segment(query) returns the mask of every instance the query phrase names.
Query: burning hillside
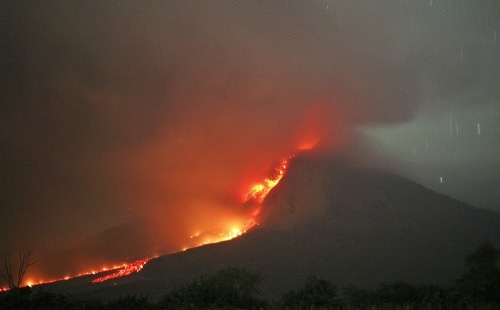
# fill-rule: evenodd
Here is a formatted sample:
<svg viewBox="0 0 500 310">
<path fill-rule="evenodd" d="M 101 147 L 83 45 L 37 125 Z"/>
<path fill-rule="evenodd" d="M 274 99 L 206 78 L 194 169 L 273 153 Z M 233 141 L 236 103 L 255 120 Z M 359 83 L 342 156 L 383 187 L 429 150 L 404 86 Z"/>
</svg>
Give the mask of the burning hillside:
<svg viewBox="0 0 500 310">
<path fill-rule="evenodd" d="M 244 234 L 259 224 L 257 217 L 262 206 L 261 206 L 267 195 L 280 181 L 288 168 L 289 161 L 293 156 L 282 160 L 273 170 L 271 174 L 260 182 L 251 186 L 242 198 L 244 204 L 251 202 L 255 205 L 253 210 L 248 216 L 235 220 L 230 220 L 220 228 L 215 228 L 211 230 L 197 232 L 184 239 L 186 245 L 176 251 L 184 251 L 191 248 L 214 243 L 231 240 Z M 100 275 L 90 281 L 93 283 L 98 283 L 117 278 L 127 276 L 133 273 L 139 272 L 151 258 L 146 258 L 127 263 L 117 264 L 111 267 L 105 267 L 83 272 L 73 276 L 68 275 L 58 279 L 46 280 L 33 280 L 33 278 L 25 280 L 25 285 L 30 286 L 50 283 L 67 280 L 78 277 L 94 275 Z M 93 253 L 94 255 L 99 253 Z"/>
</svg>

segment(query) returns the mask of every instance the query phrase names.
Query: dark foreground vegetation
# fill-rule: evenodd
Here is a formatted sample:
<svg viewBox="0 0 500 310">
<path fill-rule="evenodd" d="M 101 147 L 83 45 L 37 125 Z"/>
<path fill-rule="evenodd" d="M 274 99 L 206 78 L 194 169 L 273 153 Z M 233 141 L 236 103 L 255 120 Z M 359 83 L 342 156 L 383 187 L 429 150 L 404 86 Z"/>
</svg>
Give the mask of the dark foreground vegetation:
<svg viewBox="0 0 500 310">
<path fill-rule="evenodd" d="M 491 244 L 484 244 L 466 259 L 467 271 L 448 287 L 433 285 L 414 285 L 401 281 L 390 284 L 382 284 L 376 290 L 367 290 L 351 286 L 338 289 L 334 284 L 327 280 L 313 276 L 307 279 L 299 289 L 285 293 L 280 299 L 274 300 L 263 295 L 258 289 L 259 275 L 244 269 L 230 268 L 223 269 L 215 274 L 205 275 L 165 295 L 155 303 L 142 296 L 126 296 L 106 303 L 98 300 L 72 300 L 64 295 L 27 287 L 13 289 L 0 295 L 0 309 L 136 309 L 500 309 L 500 271 L 497 267 L 497 251 Z"/>
</svg>

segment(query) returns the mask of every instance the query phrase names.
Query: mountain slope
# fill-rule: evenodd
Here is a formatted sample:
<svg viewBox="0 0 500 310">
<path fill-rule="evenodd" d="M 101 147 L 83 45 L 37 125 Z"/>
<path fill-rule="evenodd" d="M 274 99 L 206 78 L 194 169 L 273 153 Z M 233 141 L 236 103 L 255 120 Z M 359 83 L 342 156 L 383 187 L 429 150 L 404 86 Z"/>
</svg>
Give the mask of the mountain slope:
<svg viewBox="0 0 500 310">
<path fill-rule="evenodd" d="M 271 295 L 278 294 L 300 285 L 307 275 L 315 275 L 328 279 L 340 286 L 351 284 L 368 287 L 384 282 L 403 280 L 415 283 L 442 283 L 457 277 L 462 271 L 464 258 L 483 242 L 489 241 L 498 247 L 500 242 L 500 214 L 471 207 L 446 196 L 431 191 L 416 183 L 394 175 L 351 166 L 341 160 L 328 157 L 320 158 L 301 157 L 293 161 L 287 174 L 264 202 L 260 227 L 240 237 L 230 241 L 201 247 L 151 260 L 140 273 L 114 281 L 79 289 L 80 294 L 104 298 L 131 293 L 142 293 L 154 298 L 202 274 L 213 272 L 228 266 L 243 267 L 258 271 L 262 276 L 261 289 Z"/>
</svg>

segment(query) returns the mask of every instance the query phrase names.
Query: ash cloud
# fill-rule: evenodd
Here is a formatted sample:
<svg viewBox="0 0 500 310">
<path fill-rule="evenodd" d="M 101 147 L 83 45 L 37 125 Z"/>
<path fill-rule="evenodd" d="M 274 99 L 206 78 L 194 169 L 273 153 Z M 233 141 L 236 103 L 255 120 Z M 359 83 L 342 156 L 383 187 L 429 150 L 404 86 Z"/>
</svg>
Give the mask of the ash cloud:
<svg viewBox="0 0 500 310">
<path fill-rule="evenodd" d="M 390 124 L 409 121 L 429 98 L 445 98 L 455 106 L 487 101 L 498 97 L 499 63 L 498 48 L 485 48 L 484 36 L 498 30 L 498 2 L 463 1 L 451 4 L 410 1 L 249 1 L 87 2 L 36 2 L 2 3 L 1 71 L 0 150 L 2 190 L 1 205 L 3 222 L 0 230 L 8 247 L 21 243 L 53 250 L 71 246 L 88 235 L 135 217 L 147 218 L 154 228 L 153 243 L 161 247 L 163 242 L 176 244 L 178 239 L 201 226 L 208 227 L 221 217 L 223 222 L 241 215 L 238 205 L 241 192 L 252 181 L 264 176 L 273 162 L 293 152 L 302 143 L 317 139 L 332 148 L 349 143 L 357 126 L 369 124 Z"/>
</svg>

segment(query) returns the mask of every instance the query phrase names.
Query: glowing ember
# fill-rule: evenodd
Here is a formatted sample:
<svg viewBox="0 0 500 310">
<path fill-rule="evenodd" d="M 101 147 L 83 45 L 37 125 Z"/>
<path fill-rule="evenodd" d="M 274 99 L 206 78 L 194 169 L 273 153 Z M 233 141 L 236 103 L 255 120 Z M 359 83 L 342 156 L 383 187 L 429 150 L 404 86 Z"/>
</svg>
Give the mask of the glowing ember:
<svg viewBox="0 0 500 310">
<path fill-rule="evenodd" d="M 270 178 L 266 178 L 263 182 L 253 185 L 250 190 L 243 198 L 243 203 L 251 200 L 255 200 L 262 203 L 269 192 L 273 188 L 277 185 L 283 176 L 288 166 L 288 159 L 284 159 L 275 170 L 273 174 Z"/>
<path fill-rule="evenodd" d="M 144 265 L 149 261 L 149 257 L 145 259 L 136 261 L 132 263 L 126 265 L 116 270 L 117 272 L 110 274 L 106 276 L 102 277 L 92 280 L 92 283 L 97 283 L 106 281 L 115 278 L 129 275 L 133 273 L 138 272 L 143 269 Z"/>
</svg>

